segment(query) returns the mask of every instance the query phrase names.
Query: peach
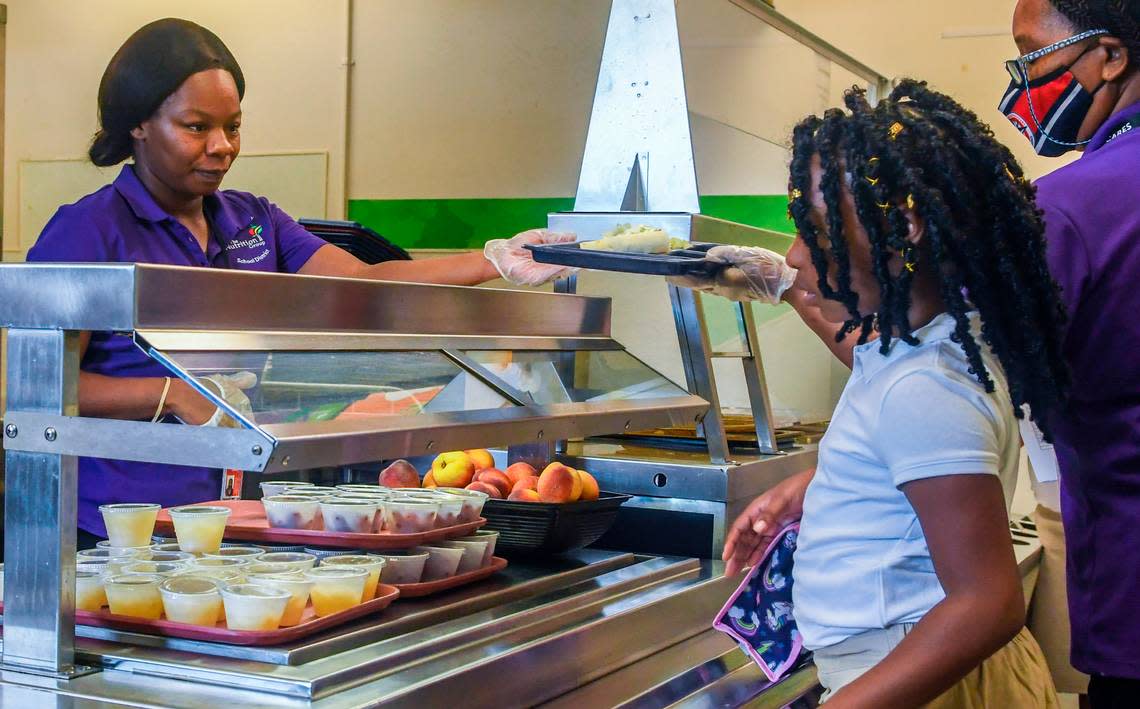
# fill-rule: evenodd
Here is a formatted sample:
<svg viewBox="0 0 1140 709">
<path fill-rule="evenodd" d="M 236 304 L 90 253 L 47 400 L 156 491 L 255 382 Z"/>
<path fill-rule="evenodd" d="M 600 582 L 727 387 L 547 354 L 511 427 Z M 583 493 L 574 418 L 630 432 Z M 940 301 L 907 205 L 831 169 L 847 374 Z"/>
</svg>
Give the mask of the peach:
<svg viewBox="0 0 1140 709">
<path fill-rule="evenodd" d="M 478 491 L 487 494 L 490 498 L 499 499 L 503 499 L 504 495 L 500 491 L 498 487 L 489 483 L 478 481 L 477 482 L 473 482 L 464 487 L 465 489 Z"/>
<path fill-rule="evenodd" d="M 513 486 L 512 491 L 523 489 L 529 489 L 537 492 L 538 480 L 540 479 L 536 476 L 530 476 L 521 479 Z"/>
<path fill-rule="evenodd" d="M 564 503 L 573 501 L 576 485 L 581 494 L 581 482 L 578 478 L 576 470 L 556 461 L 547 466 L 540 475 L 537 487 L 537 491 L 542 501 L 556 503 Z"/>
<path fill-rule="evenodd" d="M 459 451 L 441 453 L 433 462 L 432 467 L 433 478 L 438 486 L 447 487 L 463 487 L 473 481 L 474 464 L 465 452 Z"/>
<path fill-rule="evenodd" d="M 438 487 L 435 481 L 434 476 L 432 471 L 429 471 L 424 477 L 422 483 L 422 488 L 434 488 Z"/>
<path fill-rule="evenodd" d="M 478 471 L 495 467 L 494 459 L 491 453 L 484 449 L 473 449 L 464 451 L 468 456 L 474 465 L 475 471 Z"/>
<path fill-rule="evenodd" d="M 582 491 L 580 499 L 584 501 L 597 500 L 600 495 L 600 488 L 595 478 L 588 472 L 584 470 L 578 470 L 578 475 L 582 483 Z"/>
<path fill-rule="evenodd" d="M 540 502 L 541 499 L 536 491 L 531 489 L 526 488 L 516 487 L 510 494 L 507 499 L 511 501 L 530 502 Z"/>
<path fill-rule="evenodd" d="M 520 479 L 527 477 L 538 477 L 538 472 L 534 467 L 527 463 L 523 462 L 516 462 L 508 467 L 505 472 L 513 485 L 517 483 Z"/>
<path fill-rule="evenodd" d="M 418 471 L 408 462 L 402 459 L 394 462 L 384 469 L 379 475 L 378 484 L 385 487 L 398 488 L 420 487 L 420 479 Z"/>
<path fill-rule="evenodd" d="M 503 472 L 493 468 L 478 471 L 475 476 L 475 481 L 485 482 L 497 486 L 504 497 L 511 491 L 512 487 L 510 479 Z"/>
</svg>

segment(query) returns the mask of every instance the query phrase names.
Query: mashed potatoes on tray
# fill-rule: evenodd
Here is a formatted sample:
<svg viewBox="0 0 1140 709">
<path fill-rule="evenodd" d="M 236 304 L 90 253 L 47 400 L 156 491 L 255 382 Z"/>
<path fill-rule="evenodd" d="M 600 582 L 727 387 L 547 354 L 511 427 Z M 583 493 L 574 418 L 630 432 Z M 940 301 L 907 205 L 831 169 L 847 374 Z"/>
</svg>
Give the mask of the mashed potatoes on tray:
<svg viewBox="0 0 1140 709">
<path fill-rule="evenodd" d="M 607 232 L 599 240 L 580 243 L 580 248 L 588 250 L 592 250 L 647 254 L 663 254 L 673 250 L 688 248 L 689 243 L 681 239 L 671 237 L 662 229 L 645 225 L 622 224 Z"/>
</svg>

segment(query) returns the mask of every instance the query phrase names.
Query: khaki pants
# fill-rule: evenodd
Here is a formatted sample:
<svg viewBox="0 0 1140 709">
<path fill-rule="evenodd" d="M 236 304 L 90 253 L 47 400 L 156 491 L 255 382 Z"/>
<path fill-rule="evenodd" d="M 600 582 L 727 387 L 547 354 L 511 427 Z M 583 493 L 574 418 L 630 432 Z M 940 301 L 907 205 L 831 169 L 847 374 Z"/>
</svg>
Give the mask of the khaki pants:
<svg viewBox="0 0 1140 709">
<path fill-rule="evenodd" d="M 1040 645 L 1049 666 L 1058 692 L 1077 694 L 1087 694 L 1089 677 L 1073 668 L 1070 662 L 1070 630 L 1066 583 L 1066 547 L 1061 515 L 1039 505 L 1034 514 L 1039 540 L 1044 548 L 1038 578 L 1029 609 L 1027 626 Z"/>
<path fill-rule="evenodd" d="M 938 698 L 926 705 L 926 709 L 1058 709 L 1059 703 L 1048 668 L 1040 648 L 1025 628 L 1011 642 L 991 656 Z M 866 632 L 814 653 L 820 683 L 825 687 L 823 702 L 841 688 L 853 681 L 884 659 L 914 626 L 907 624 Z"/>
</svg>

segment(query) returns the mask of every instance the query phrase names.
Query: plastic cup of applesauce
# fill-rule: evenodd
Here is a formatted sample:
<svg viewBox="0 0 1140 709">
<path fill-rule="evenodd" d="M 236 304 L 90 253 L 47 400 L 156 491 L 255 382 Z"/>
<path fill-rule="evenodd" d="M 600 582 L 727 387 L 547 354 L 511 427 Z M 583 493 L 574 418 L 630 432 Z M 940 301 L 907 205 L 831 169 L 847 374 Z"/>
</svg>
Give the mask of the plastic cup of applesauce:
<svg viewBox="0 0 1140 709">
<path fill-rule="evenodd" d="M 135 552 L 127 549 L 117 548 L 106 548 L 102 549 L 89 549 L 81 550 L 76 553 L 76 564 L 93 563 L 101 563 L 106 564 L 108 574 L 118 574 L 124 566 L 137 560 L 138 558 Z"/>
<path fill-rule="evenodd" d="M 154 562 L 173 563 L 184 565 L 188 564 L 196 559 L 195 555 L 189 552 L 175 551 L 155 551 L 151 550 L 149 557 L 140 557 L 137 561 L 145 560 Z"/>
<path fill-rule="evenodd" d="M 379 507 L 376 501 L 359 499 L 349 500 L 337 497 L 324 499 L 320 503 L 325 531 L 340 533 L 368 533 L 372 532 L 377 511 Z"/>
<path fill-rule="evenodd" d="M 100 509 L 111 545 L 115 547 L 142 547 L 150 545 L 157 515 L 161 508 L 160 504 L 144 503 L 101 504 Z"/>
<path fill-rule="evenodd" d="M 255 561 L 242 568 L 247 578 L 256 575 L 276 574 L 281 575 L 299 575 L 303 574 L 303 570 L 286 563 L 268 563 L 259 561 Z"/>
<path fill-rule="evenodd" d="M 329 557 L 322 562 L 322 567 L 330 568 L 343 567 L 354 567 L 367 569 L 369 573 L 362 596 L 362 603 L 374 599 L 386 560 L 381 557 L 366 555 L 345 555 L 343 556 Z"/>
<path fill-rule="evenodd" d="M 291 627 L 300 624 L 305 609 L 308 603 L 310 592 L 313 582 L 305 578 L 300 572 L 295 571 L 291 573 L 272 573 L 262 574 L 252 573 L 247 576 L 247 584 L 266 586 L 288 591 L 291 595 L 280 622 L 280 627 Z"/>
<path fill-rule="evenodd" d="M 242 570 L 252 563 L 248 558 L 225 558 L 203 557 L 191 560 L 186 565 L 186 569 L 201 569 L 208 570 L 212 569 L 225 570 Z"/>
<path fill-rule="evenodd" d="M 102 540 L 96 543 L 96 549 L 102 549 L 111 550 L 122 555 L 127 552 L 132 552 L 133 557 L 137 560 L 147 560 L 153 552 L 150 546 L 140 547 L 119 547 L 115 546 L 108 540 Z"/>
<path fill-rule="evenodd" d="M 321 566 L 305 571 L 305 578 L 313 582 L 310 592 L 310 597 L 317 616 L 323 617 L 344 611 L 361 604 L 365 587 L 370 575 L 368 569 L 351 566 Z"/>
<path fill-rule="evenodd" d="M 415 553 L 410 551 L 372 553 L 371 555 L 385 559 L 386 563 L 381 572 L 380 582 L 387 584 L 410 584 L 419 583 L 423 575 L 425 565 L 429 557 L 427 552 Z"/>
<path fill-rule="evenodd" d="M 262 492 L 263 498 L 268 497 L 286 494 L 293 490 L 308 489 L 317 487 L 313 483 L 298 481 L 265 481 L 260 484 Z"/>
<path fill-rule="evenodd" d="M 325 498 L 287 494 L 283 494 L 262 498 L 262 503 L 269 526 L 273 528 L 314 530 L 320 528 L 319 522 L 321 515 L 320 501 Z"/>
<path fill-rule="evenodd" d="M 150 550 L 153 552 L 181 552 L 183 551 L 177 542 L 170 542 L 166 543 L 155 543 L 150 546 Z"/>
<path fill-rule="evenodd" d="M 459 518 L 459 523 L 473 522 L 479 519 L 483 506 L 490 495 L 474 490 L 469 490 L 458 488 L 437 488 L 437 492 L 461 497 L 464 501 L 463 508 Z"/>
<path fill-rule="evenodd" d="M 263 563 L 285 564 L 302 572 L 312 568 L 316 565 L 316 555 L 300 552 L 272 552 L 259 557 L 257 561 Z"/>
<path fill-rule="evenodd" d="M 209 627 L 215 626 L 222 617 L 222 598 L 219 590 L 220 584 L 217 580 L 201 576 L 181 575 L 165 579 L 159 587 L 166 618 L 171 621 Z"/>
<path fill-rule="evenodd" d="M 427 532 L 435 529 L 437 514 L 440 508 L 440 501 L 402 498 L 389 500 L 384 507 L 383 518 L 383 530 L 388 533 L 399 534 L 407 534 Z"/>
<path fill-rule="evenodd" d="M 464 552 L 456 572 L 460 574 L 477 570 L 482 567 L 484 555 L 487 548 L 488 542 L 484 540 L 449 540 L 445 541 L 434 542 L 435 545 L 446 548 L 459 549 Z"/>
<path fill-rule="evenodd" d="M 424 582 L 444 579 L 454 576 L 465 553 L 460 549 L 432 546 L 413 547 L 413 552 L 422 553 L 427 553 L 429 557 L 424 567 L 422 579 Z"/>
<path fill-rule="evenodd" d="M 106 597 L 103 573 L 88 571 L 77 571 L 75 577 L 76 581 L 75 604 L 77 610 L 98 611 L 106 604 Z"/>
<path fill-rule="evenodd" d="M 163 605 L 159 587 L 164 578 L 153 574 L 119 574 L 107 578 L 104 585 L 111 614 L 157 620 L 162 617 Z"/>
<path fill-rule="evenodd" d="M 278 587 L 270 587 L 246 583 L 225 585 L 221 589 L 227 625 L 232 630 L 265 631 L 274 630 L 279 627 L 287 605 L 292 597 L 291 593 Z"/>
<path fill-rule="evenodd" d="M 124 566 L 121 570 L 120 574 L 145 575 L 156 575 L 165 579 L 175 575 L 185 569 L 185 564 L 169 562 L 139 561 L 135 561 Z"/>
<path fill-rule="evenodd" d="M 239 559 L 244 560 L 250 563 L 257 561 L 266 553 L 263 548 L 251 546 L 233 546 L 218 549 L 212 552 L 204 552 L 202 558 L 225 559 Z"/>
<path fill-rule="evenodd" d="M 246 578 L 244 570 L 249 565 L 244 563 L 236 566 L 218 567 L 204 567 L 190 566 L 186 567 L 171 578 L 193 577 L 210 579 L 218 582 L 219 589 L 222 585 L 244 583 Z M 219 611 L 219 620 L 225 621 L 224 605 Z M 213 561 L 231 561 L 229 560 L 209 560 Z"/>
<path fill-rule="evenodd" d="M 169 511 L 174 525 L 177 541 L 182 551 L 193 553 L 209 553 L 218 551 L 224 534 L 226 523 L 231 513 L 230 508 L 219 506 L 207 506 L 194 505 L 174 508 Z"/>
</svg>

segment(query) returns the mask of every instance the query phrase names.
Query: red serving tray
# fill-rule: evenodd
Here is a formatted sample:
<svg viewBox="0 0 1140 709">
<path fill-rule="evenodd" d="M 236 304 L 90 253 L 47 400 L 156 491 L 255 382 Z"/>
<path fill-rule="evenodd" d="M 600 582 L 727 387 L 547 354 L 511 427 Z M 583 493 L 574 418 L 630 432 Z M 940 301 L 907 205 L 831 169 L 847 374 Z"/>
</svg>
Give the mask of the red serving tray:
<svg viewBox="0 0 1140 709">
<path fill-rule="evenodd" d="M 225 539 L 270 543 L 318 546 L 353 549 L 384 550 L 396 550 L 405 549 L 431 542 L 466 536 L 486 524 L 486 520 L 482 518 L 472 522 L 436 529 L 428 532 L 408 534 L 378 533 L 337 533 L 319 530 L 282 529 L 269 527 L 262 504 L 259 500 L 224 500 L 198 503 L 203 505 L 228 507 L 233 511 L 228 519 L 225 534 Z M 168 511 L 164 509 L 158 514 L 154 529 L 157 534 L 174 534 L 174 527 Z"/>
<path fill-rule="evenodd" d="M 295 626 L 268 631 L 251 631 L 230 629 L 222 622 L 212 628 L 175 622 L 163 619 L 151 620 L 113 614 L 105 608 L 99 612 L 76 610 L 75 616 L 77 624 L 90 626 L 105 627 L 134 632 L 196 640 L 246 646 L 276 645 L 294 641 L 343 624 L 352 620 L 381 611 L 389 606 L 401 594 L 395 586 L 380 583 L 377 589 L 378 597 L 342 612 L 318 618 L 310 602 L 302 616 L 302 622 Z M 0 614 L 4 605 L 0 602 Z"/>
<path fill-rule="evenodd" d="M 468 572 L 447 578 L 433 581 L 410 584 L 393 584 L 393 587 L 399 590 L 401 598 L 410 598 L 426 596 L 435 594 L 484 579 L 504 569 L 508 563 L 506 559 L 499 557 L 493 557 L 490 565 Z"/>
</svg>

